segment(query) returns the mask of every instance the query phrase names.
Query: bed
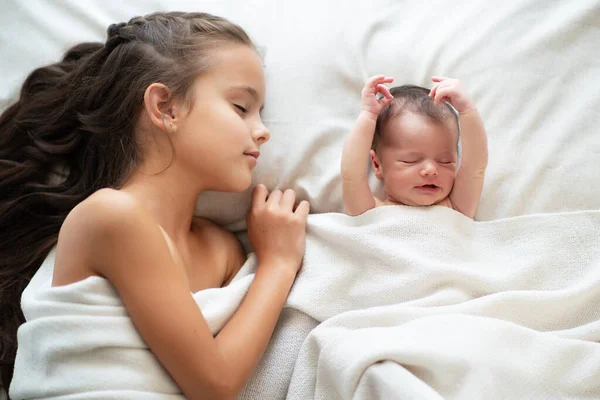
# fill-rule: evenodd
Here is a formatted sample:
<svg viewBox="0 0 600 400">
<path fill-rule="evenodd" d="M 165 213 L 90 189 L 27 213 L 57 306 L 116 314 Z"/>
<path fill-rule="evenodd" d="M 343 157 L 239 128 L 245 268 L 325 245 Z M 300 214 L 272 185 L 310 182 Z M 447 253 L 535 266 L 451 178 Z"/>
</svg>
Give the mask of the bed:
<svg viewBox="0 0 600 400">
<path fill-rule="evenodd" d="M 271 141 L 261 149 L 261 158 L 253 179 L 269 188 L 292 188 L 311 204 L 305 261 L 265 356 L 241 395 L 240 399 L 541 398 L 600 399 L 600 130 L 600 0 L 551 1 L 525 0 L 490 3 L 474 0 L 416 2 L 399 0 L 347 1 L 326 0 L 282 1 L 86 0 L 32 1 L 6 0 L 0 6 L 0 104 L 7 104 L 28 72 L 37 66 L 55 61 L 68 46 L 81 41 L 103 41 L 107 25 L 159 10 L 205 11 L 226 17 L 243 26 L 257 43 L 264 58 L 267 92 L 263 118 L 271 133 Z M 360 91 L 367 77 L 379 73 L 394 77 L 396 82 L 430 86 L 432 74 L 459 78 L 475 100 L 487 128 L 490 157 L 482 197 L 473 222 L 446 208 L 377 210 L 352 218 L 343 214 L 340 166 L 342 144 L 360 109 Z M 252 255 L 229 288 L 208 290 L 195 295 L 215 333 L 233 312 L 251 281 L 256 262 Z M 249 252 L 243 220 L 250 203 L 250 191 L 238 194 L 204 193 L 198 200 L 196 214 L 210 218 L 237 233 Z M 377 180 L 371 175 L 372 190 L 380 190 Z M 165 388 L 176 391 L 165 376 Z"/>
</svg>

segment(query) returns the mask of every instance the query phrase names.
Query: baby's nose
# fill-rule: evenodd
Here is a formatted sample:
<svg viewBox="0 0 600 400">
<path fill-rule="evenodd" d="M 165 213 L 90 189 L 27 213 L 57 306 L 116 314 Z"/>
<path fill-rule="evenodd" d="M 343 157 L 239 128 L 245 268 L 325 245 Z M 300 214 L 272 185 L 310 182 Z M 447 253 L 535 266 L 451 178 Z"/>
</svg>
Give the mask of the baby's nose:
<svg viewBox="0 0 600 400">
<path fill-rule="evenodd" d="M 421 174 L 424 176 L 435 175 L 433 176 L 437 175 L 437 169 L 434 163 L 432 162 L 426 161 L 421 171 Z"/>
</svg>

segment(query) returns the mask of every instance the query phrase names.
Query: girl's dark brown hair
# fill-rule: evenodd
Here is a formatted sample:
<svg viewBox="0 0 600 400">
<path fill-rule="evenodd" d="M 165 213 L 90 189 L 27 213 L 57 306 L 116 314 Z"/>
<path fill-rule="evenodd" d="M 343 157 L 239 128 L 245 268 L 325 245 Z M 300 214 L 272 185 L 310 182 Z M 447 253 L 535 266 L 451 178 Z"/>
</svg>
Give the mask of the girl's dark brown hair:
<svg viewBox="0 0 600 400">
<path fill-rule="evenodd" d="M 171 12 L 133 18 L 129 22 L 111 25 L 107 31 L 108 37 L 106 43 L 83 43 L 70 48 L 60 62 L 34 70 L 24 82 L 18 100 L 0 115 L 0 370 L 4 387 L 8 390 L 13 370 L 17 344 L 17 329 L 25 321 L 20 306 L 20 297 L 23 290 L 57 241 L 59 229 L 73 207 L 100 188 L 119 186 L 134 168 L 141 154 L 133 136 L 134 125 L 142 109 L 145 89 L 154 82 L 164 83 L 170 90 L 174 98 L 191 104 L 190 88 L 197 75 L 212 65 L 211 50 L 220 44 L 229 43 L 254 47 L 247 34 L 238 26 L 222 18 L 207 14 Z"/>
</svg>

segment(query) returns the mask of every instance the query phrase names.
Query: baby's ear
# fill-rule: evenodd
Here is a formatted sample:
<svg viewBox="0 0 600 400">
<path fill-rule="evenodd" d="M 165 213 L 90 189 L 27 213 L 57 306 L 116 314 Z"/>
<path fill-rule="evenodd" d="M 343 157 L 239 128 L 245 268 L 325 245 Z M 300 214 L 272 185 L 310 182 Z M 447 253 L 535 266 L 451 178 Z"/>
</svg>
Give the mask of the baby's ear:
<svg viewBox="0 0 600 400">
<path fill-rule="evenodd" d="M 375 175 L 379 180 L 383 180 L 383 175 L 381 163 L 377 154 L 374 150 L 370 150 L 370 158 L 373 169 Z"/>
</svg>

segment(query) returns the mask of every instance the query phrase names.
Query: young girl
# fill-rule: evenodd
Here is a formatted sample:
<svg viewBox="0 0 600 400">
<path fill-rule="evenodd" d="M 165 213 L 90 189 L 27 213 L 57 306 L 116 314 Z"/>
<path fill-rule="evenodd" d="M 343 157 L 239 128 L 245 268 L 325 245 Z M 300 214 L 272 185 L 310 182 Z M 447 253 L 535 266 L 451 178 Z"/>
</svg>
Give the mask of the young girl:
<svg viewBox="0 0 600 400">
<path fill-rule="evenodd" d="M 259 115 L 266 90 L 261 60 L 244 30 L 228 21 L 205 13 L 157 13 L 110 26 L 106 43 L 81 43 L 68 51 L 61 62 L 34 70 L 24 83 L 19 100 L 0 116 L 0 260 L 1 364 L 4 386 L 8 389 L 15 357 L 17 328 L 25 321 L 19 303 L 20 294 L 52 248 L 56 248 L 52 286 L 66 286 L 93 276 L 107 279 L 116 289 L 141 337 L 188 398 L 232 398 L 242 389 L 266 347 L 302 260 L 309 203 L 303 201 L 295 208 L 295 194 L 292 190 L 268 192 L 261 184 L 254 189 L 252 206 L 247 219 L 249 236 L 260 265 L 244 302 L 222 331 L 214 338 L 190 292 L 227 285 L 246 259 L 239 244 L 231 234 L 204 220 L 192 218 L 196 199 L 203 190 L 239 192 L 249 188 L 261 145 L 270 137 Z"/>
</svg>

